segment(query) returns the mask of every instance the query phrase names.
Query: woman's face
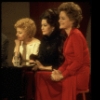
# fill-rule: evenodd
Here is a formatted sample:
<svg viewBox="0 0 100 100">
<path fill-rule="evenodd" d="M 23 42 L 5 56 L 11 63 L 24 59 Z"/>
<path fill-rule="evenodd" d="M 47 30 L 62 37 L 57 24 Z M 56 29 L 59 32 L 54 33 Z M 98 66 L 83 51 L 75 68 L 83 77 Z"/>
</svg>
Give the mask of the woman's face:
<svg viewBox="0 0 100 100">
<path fill-rule="evenodd" d="M 29 37 L 27 33 L 25 32 L 26 31 L 21 28 L 17 28 L 16 31 L 16 35 L 18 40 L 23 41 Z"/>
<path fill-rule="evenodd" d="M 50 35 L 52 32 L 54 28 L 55 27 L 50 26 L 50 24 L 48 24 L 46 19 L 42 19 L 41 24 L 41 28 L 43 36 L 44 35 Z"/>
<path fill-rule="evenodd" d="M 61 11 L 59 15 L 59 21 L 58 21 L 60 25 L 59 28 L 61 29 L 65 29 L 72 28 L 73 22 L 74 21 L 71 21 L 65 12 L 66 11 Z"/>
</svg>

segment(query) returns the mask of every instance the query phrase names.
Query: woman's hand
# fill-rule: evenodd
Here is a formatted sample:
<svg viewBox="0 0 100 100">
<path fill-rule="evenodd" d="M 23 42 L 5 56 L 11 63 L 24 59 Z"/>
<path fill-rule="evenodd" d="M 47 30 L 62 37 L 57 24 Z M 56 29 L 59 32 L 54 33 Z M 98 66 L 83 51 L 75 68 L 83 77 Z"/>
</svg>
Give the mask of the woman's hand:
<svg viewBox="0 0 100 100">
<path fill-rule="evenodd" d="M 15 49 L 14 53 L 15 51 L 15 56 L 19 56 L 19 48 L 21 43 L 22 42 L 16 39 L 15 42 Z"/>
<path fill-rule="evenodd" d="M 42 70 L 46 69 L 44 67 L 40 62 L 41 61 L 36 60 L 36 62 L 38 69 Z"/>
<path fill-rule="evenodd" d="M 29 59 L 29 64 L 36 64 L 35 60 Z"/>
<path fill-rule="evenodd" d="M 15 40 L 15 44 L 16 46 L 20 46 L 21 42 L 20 40 L 16 39 Z"/>
<path fill-rule="evenodd" d="M 38 68 L 38 66 L 37 65 L 33 65 L 33 66 L 32 70 L 36 71 Z"/>
<path fill-rule="evenodd" d="M 29 65 L 33 67 L 32 70 L 36 71 L 38 68 L 36 64 L 35 60 L 30 59 L 29 61 Z"/>
<path fill-rule="evenodd" d="M 55 68 L 53 72 L 52 70 L 51 79 L 51 80 L 55 81 L 59 81 L 63 79 L 63 76 L 59 70 L 55 70 Z"/>
</svg>

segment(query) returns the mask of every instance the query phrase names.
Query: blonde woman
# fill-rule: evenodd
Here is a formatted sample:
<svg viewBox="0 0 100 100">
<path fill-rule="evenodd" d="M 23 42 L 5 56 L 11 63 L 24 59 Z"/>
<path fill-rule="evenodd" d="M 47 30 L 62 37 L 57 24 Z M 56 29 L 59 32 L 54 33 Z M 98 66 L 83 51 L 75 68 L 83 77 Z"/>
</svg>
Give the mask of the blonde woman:
<svg viewBox="0 0 100 100">
<path fill-rule="evenodd" d="M 12 61 L 12 64 L 13 62 L 14 66 L 18 66 L 17 65 L 19 66 L 19 64 L 16 65 L 15 60 L 16 60 L 15 58 L 20 56 L 22 59 L 22 63 L 23 61 L 22 65 L 29 65 L 29 58 L 31 54 L 33 54 L 37 55 L 38 53 L 38 49 L 40 44 L 40 40 L 34 37 L 36 32 L 36 26 L 34 21 L 30 18 L 21 18 L 23 19 L 19 19 L 14 25 L 14 26 L 16 30 L 16 35 L 17 39 L 15 39 L 15 43 L 14 54 Z"/>
<path fill-rule="evenodd" d="M 12 61 L 13 65 L 18 67 L 23 66 L 29 66 L 30 64 L 30 57 L 32 54 L 37 55 L 38 53 L 40 42 L 40 40 L 34 37 L 36 33 L 36 25 L 34 21 L 35 20 L 33 20 L 30 18 L 22 18 L 17 21 L 16 22 L 14 25 L 14 26 L 16 30 L 16 36 L 17 38 L 15 40 L 14 55 L 12 59 Z M 28 93 L 28 95 L 31 92 L 32 88 L 29 84 L 30 84 L 30 80 L 32 80 L 34 75 L 34 72 L 32 71 L 25 71 L 24 76 L 25 81 L 26 79 L 25 85 L 26 91 L 24 91 Z M 21 64 L 17 63 L 16 65 L 16 58 L 20 58 L 20 59 L 22 63 Z M 27 97 L 27 93 L 26 96 L 27 100 L 28 100 L 28 98 L 31 98 L 31 94 L 28 96 L 30 97 Z"/>
</svg>

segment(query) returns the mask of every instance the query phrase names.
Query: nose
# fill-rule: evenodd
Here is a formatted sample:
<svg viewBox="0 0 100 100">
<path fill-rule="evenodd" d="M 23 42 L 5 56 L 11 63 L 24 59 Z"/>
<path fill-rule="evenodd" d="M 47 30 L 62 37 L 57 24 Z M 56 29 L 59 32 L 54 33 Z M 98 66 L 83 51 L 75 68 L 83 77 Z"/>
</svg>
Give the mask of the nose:
<svg viewBox="0 0 100 100">
<path fill-rule="evenodd" d="M 16 36 L 18 36 L 18 33 L 16 33 Z"/>
<path fill-rule="evenodd" d="M 58 21 L 59 25 L 60 23 L 60 18 Z"/>
<path fill-rule="evenodd" d="M 43 30 L 43 27 L 41 27 L 41 30 Z"/>
</svg>

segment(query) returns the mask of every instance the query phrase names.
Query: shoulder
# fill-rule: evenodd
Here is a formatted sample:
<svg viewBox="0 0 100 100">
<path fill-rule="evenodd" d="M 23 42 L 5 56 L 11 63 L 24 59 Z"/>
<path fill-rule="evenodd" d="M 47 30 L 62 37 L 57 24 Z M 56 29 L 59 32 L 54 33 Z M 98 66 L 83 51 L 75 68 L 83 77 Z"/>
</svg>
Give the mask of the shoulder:
<svg viewBox="0 0 100 100">
<path fill-rule="evenodd" d="M 29 45 L 40 45 L 41 41 L 39 39 L 35 38 L 33 38 L 31 42 L 30 41 Z"/>
<path fill-rule="evenodd" d="M 75 29 L 70 32 L 72 32 L 69 37 L 70 39 L 68 40 L 72 42 L 70 43 L 76 44 L 77 44 L 77 43 L 82 45 L 85 41 L 86 43 L 86 40 L 84 36 L 80 30 L 79 29 Z"/>
<path fill-rule="evenodd" d="M 76 28 L 70 31 L 72 32 L 69 34 L 71 34 L 70 37 L 75 39 L 79 39 L 77 38 L 82 39 L 84 38 L 83 33 L 78 29 Z"/>
<path fill-rule="evenodd" d="M 30 43 L 40 43 L 40 40 L 36 38 L 35 39 L 34 37 Z"/>
<path fill-rule="evenodd" d="M 39 43 L 40 45 L 40 40 L 36 38 L 34 38 L 34 42 Z"/>
</svg>

